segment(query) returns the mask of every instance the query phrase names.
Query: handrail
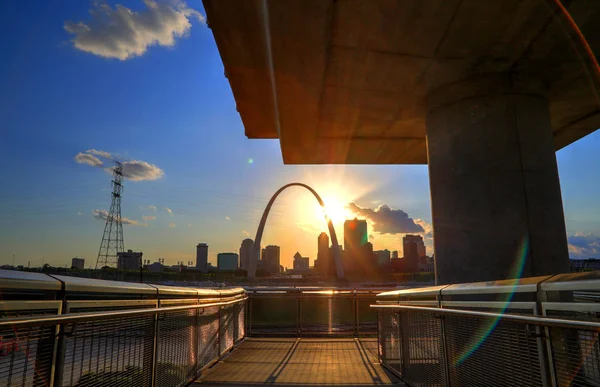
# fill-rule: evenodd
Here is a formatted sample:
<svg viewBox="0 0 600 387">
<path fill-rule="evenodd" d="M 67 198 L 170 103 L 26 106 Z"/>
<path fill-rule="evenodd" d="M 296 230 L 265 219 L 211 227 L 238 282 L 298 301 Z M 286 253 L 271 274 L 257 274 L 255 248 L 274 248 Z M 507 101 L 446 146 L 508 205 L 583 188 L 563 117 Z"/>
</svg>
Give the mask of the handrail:
<svg viewBox="0 0 600 387">
<path fill-rule="evenodd" d="M 438 308 L 411 306 L 405 305 L 378 304 L 369 306 L 375 309 L 389 309 L 410 310 L 424 312 L 429 312 L 442 315 L 458 315 L 470 317 L 481 317 L 492 318 L 543 326 L 552 327 L 569 328 L 591 330 L 600 332 L 600 322 L 595 322 L 574 320 L 548 317 L 528 316 L 523 315 L 507 314 L 466 310 L 462 310 L 443 308 Z"/>
<path fill-rule="evenodd" d="M 75 313 L 59 315 L 23 317 L 0 319 L 0 328 L 18 326 L 23 327 L 45 325 L 53 325 L 73 323 L 90 321 L 109 318 L 131 317 L 164 313 L 195 309 L 199 309 L 224 306 L 239 303 L 245 301 L 247 297 L 242 298 L 237 298 L 233 300 L 210 303 L 190 305 L 167 307 L 140 309 L 121 311 L 109 311 L 97 312 Z"/>
</svg>

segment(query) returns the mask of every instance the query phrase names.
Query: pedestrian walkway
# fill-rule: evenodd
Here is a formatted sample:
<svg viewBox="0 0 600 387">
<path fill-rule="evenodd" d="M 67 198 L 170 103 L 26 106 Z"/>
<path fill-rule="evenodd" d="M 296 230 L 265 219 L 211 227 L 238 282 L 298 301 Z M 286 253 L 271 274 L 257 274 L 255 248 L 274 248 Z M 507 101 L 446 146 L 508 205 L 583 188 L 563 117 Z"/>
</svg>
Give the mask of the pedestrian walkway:
<svg viewBox="0 0 600 387">
<path fill-rule="evenodd" d="M 194 385 L 197 387 L 215 385 L 235 385 L 262 384 L 291 386 L 296 385 L 327 386 L 403 385 L 397 378 L 381 367 L 377 360 L 377 339 L 296 339 L 276 338 L 268 339 L 250 338 L 245 341 L 228 356 L 206 372 Z"/>
</svg>

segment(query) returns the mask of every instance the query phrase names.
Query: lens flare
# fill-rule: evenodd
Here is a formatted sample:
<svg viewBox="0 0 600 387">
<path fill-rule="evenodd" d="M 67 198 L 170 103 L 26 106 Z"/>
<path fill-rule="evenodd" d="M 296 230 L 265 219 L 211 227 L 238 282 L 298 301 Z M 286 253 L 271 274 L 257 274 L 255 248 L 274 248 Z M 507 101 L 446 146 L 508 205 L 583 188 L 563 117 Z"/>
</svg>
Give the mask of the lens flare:
<svg viewBox="0 0 600 387">
<path fill-rule="evenodd" d="M 477 333 L 473 335 L 473 340 L 465 348 L 456 359 L 453 365 L 455 367 L 460 365 L 474 353 L 483 344 L 499 323 L 501 317 L 497 317 L 482 326 Z M 529 240 L 526 236 L 521 243 L 517 252 L 516 260 L 514 262 L 511 272 L 511 277 L 516 279 L 511 290 L 508 294 L 507 298 L 499 314 L 503 315 L 508 308 L 514 296 L 516 287 L 518 284 L 518 279 L 521 278 L 526 261 L 529 249 Z"/>
</svg>

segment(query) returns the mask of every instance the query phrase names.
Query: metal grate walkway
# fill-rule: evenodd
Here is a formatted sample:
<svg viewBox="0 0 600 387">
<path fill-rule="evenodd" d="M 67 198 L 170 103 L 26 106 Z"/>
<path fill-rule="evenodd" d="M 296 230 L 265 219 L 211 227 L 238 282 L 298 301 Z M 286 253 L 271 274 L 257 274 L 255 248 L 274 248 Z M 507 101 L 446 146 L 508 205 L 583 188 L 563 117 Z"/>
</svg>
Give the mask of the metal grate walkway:
<svg viewBox="0 0 600 387">
<path fill-rule="evenodd" d="M 245 341 L 226 358 L 218 363 L 193 385 L 197 387 L 215 385 L 237 385 L 262 384 L 291 386 L 296 385 L 327 386 L 403 385 L 397 379 L 382 368 L 377 361 L 377 339 L 288 339 L 282 338 L 266 339 L 250 338 Z"/>
</svg>

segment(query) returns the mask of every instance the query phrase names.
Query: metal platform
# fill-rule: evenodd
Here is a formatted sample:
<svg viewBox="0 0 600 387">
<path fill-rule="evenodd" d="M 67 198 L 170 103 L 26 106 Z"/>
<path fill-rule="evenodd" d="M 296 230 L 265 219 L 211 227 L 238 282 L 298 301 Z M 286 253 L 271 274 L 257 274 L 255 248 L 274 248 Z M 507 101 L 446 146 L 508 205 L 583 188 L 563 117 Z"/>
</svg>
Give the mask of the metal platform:
<svg viewBox="0 0 600 387">
<path fill-rule="evenodd" d="M 226 358 L 205 373 L 193 386 L 232 385 L 267 384 L 273 386 L 283 385 L 288 386 L 300 385 L 327 386 L 404 385 L 394 376 L 381 367 L 377 360 L 377 339 L 332 339 L 250 338 L 245 341 Z"/>
</svg>

